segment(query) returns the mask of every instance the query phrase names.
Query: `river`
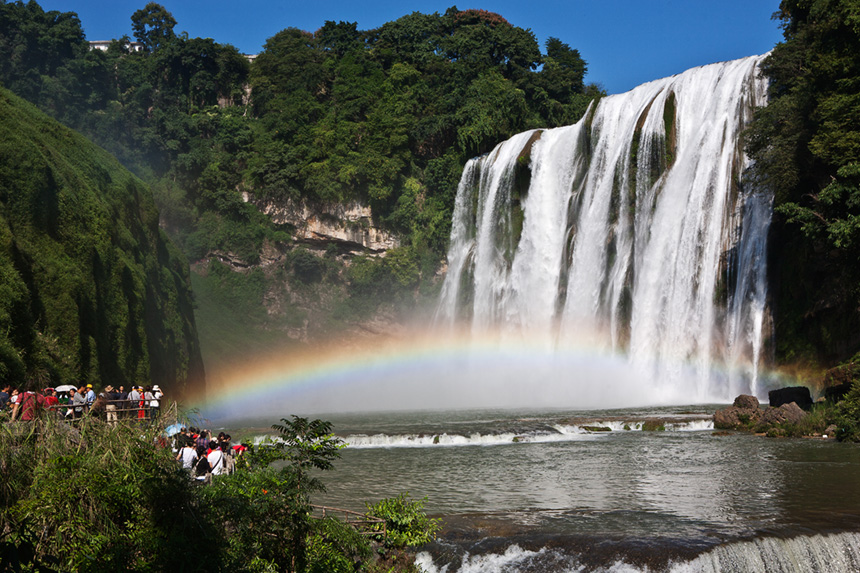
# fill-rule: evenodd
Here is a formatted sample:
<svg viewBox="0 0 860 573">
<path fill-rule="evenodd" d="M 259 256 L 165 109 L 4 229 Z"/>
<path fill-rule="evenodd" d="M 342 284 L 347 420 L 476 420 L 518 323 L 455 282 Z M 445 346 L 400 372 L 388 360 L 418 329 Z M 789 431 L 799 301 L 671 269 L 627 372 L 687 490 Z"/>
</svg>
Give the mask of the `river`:
<svg viewBox="0 0 860 573">
<path fill-rule="evenodd" d="M 328 492 L 314 502 L 346 509 L 365 510 L 365 503 L 407 492 L 415 499 L 426 498 L 426 512 L 444 521 L 438 541 L 422 549 L 418 562 L 427 572 L 710 571 L 860 571 L 860 507 L 860 447 L 823 439 L 771 439 L 747 434 L 714 432 L 707 418 L 719 405 L 597 411 L 552 411 L 478 410 L 436 412 L 337 414 L 322 417 L 331 421 L 337 434 L 349 442 L 334 470 L 323 475 Z M 665 430 L 642 431 L 642 424 L 649 419 Z M 265 427 L 265 421 L 246 422 L 247 426 Z"/>
</svg>

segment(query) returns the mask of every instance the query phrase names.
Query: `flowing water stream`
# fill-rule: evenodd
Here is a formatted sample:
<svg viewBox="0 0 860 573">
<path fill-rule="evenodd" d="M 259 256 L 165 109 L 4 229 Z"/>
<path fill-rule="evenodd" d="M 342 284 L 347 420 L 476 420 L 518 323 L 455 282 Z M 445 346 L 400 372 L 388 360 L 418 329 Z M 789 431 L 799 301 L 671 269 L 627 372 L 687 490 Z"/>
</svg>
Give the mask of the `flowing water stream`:
<svg viewBox="0 0 860 573">
<path fill-rule="evenodd" d="M 467 323 L 475 333 L 500 329 L 511 336 L 552 335 L 555 344 L 583 338 L 612 350 L 625 352 L 638 369 L 650 375 L 649 388 L 663 401 L 685 402 L 729 399 L 741 392 L 763 395 L 759 371 L 769 331 L 766 303 L 766 246 L 771 210 L 771 196 L 751 183 L 740 135 L 755 108 L 765 103 L 766 89 L 758 70 L 761 56 L 696 68 L 676 76 L 644 84 L 627 93 L 604 98 L 574 126 L 520 133 L 466 165 L 457 193 L 446 276 L 437 315 L 439 324 Z M 726 366 L 725 377 L 713 376 L 716 365 Z"/>
<path fill-rule="evenodd" d="M 427 572 L 705 571 L 794 572 L 860 571 L 860 490 L 860 450 L 853 445 L 813 439 L 770 439 L 744 434 L 714 435 L 709 418 L 716 406 L 597 411 L 528 411 L 494 410 L 332 415 L 335 431 L 349 443 L 334 471 L 326 475 L 325 504 L 362 511 L 365 503 L 407 491 L 415 498 L 427 497 L 427 512 L 444 518 L 445 527 L 438 541 L 425 548 L 419 560 Z M 658 419 L 665 431 L 642 431 L 642 422 Z"/>
</svg>

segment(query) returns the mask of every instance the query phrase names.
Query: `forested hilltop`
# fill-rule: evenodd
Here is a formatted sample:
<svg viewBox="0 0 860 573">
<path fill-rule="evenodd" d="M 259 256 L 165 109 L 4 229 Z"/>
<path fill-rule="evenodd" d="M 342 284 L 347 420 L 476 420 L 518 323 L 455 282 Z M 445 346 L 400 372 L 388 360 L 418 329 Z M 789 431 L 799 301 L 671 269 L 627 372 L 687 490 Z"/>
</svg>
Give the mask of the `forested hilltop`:
<svg viewBox="0 0 860 573">
<path fill-rule="evenodd" d="M 105 51 L 91 50 L 75 13 L 46 12 L 34 1 L 0 3 L 0 53 L 12 55 L 0 62 L 0 82 L 104 147 L 152 187 L 164 227 L 193 263 L 202 344 L 214 361 L 253 348 L 279 347 L 286 337 L 303 340 L 329 335 L 435 298 L 438 270 L 444 259 L 456 186 L 465 160 L 528 128 L 564 125 L 577 121 L 600 89 L 583 81 L 587 66 L 578 51 L 551 37 L 542 52 L 533 33 L 487 11 L 449 9 L 443 14 L 412 13 L 373 30 L 358 30 L 355 23 L 329 21 L 313 33 L 288 27 L 271 38 L 252 62 L 231 46 L 177 32 L 174 17 L 155 2 L 130 15 L 135 38 L 119 37 Z M 300 228 L 309 220 L 340 228 L 341 240 L 327 240 Z M 385 237 L 385 258 L 377 256 L 383 249 L 356 238 L 371 233 Z M 262 213 L 304 212 L 305 217 L 267 216 Z"/>
<path fill-rule="evenodd" d="M 195 328 L 187 261 L 158 227 L 158 212 L 147 187 L 103 150 L 0 87 L 0 384 L 34 389 L 63 384 L 142 384 L 156 381 L 176 394 L 200 389 L 203 382 L 203 367 Z"/>
</svg>

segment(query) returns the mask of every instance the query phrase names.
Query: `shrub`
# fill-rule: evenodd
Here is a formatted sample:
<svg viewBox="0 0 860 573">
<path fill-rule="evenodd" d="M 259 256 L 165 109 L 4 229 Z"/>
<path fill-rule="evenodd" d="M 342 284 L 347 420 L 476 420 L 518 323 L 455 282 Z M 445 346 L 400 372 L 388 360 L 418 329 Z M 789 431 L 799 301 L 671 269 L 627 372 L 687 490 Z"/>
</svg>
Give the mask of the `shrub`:
<svg viewBox="0 0 860 573">
<path fill-rule="evenodd" d="M 385 519 L 387 532 L 387 547 L 394 548 L 416 547 L 432 541 L 441 526 L 441 520 L 429 518 L 423 509 L 426 498 L 419 500 L 411 500 L 407 491 L 394 498 L 383 499 L 373 505 L 367 504 L 369 516 Z"/>
<path fill-rule="evenodd" d="M 860 380 L 855 380 L 852 384 L 851 390 L 845 396 L 834 408 L 834 422 L 837 426 L 836 437 L 838 441 L 849 441 L 856 442 L 860 441 Z"/>
</svg>

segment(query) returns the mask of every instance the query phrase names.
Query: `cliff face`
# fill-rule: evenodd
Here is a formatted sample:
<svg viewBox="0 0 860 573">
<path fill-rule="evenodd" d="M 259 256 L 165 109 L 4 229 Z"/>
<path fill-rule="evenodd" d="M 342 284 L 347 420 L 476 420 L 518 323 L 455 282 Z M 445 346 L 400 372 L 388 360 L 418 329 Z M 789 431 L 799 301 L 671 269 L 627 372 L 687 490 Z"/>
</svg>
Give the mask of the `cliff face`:
<svg viewBox="0 0 860 573">
<path fill-rule="evenodd" d="M 354 254 L 381 254 L 400 245 L 399 241 L 394 235 L 374 225 L 370 207 L 357 202 L 325 204 L 312 204 L 306 201 L 287 201 L 278 203 L 255 200 L 250 194 L 246 193 L 242 196 L 246 202 L 252 202 L 276 224 L 288 224 L 295 228 L 294 238 L 298 241 L 313 246 L 323 246 L 334 243 L 340 247 L 339 251 Z"/>
<path fill-rule="evenodd" d="M 71 382 L 121 385 L 159 383 L 170 394 L 203 389 L 204 375 L 194 319 L 187 261 L 158 228 L 158 213 L 148 189 L 109 154 L 4 89 L 0 91 L 0 382 L 22 386 L 41 387 Z"/>
</svg>

